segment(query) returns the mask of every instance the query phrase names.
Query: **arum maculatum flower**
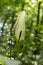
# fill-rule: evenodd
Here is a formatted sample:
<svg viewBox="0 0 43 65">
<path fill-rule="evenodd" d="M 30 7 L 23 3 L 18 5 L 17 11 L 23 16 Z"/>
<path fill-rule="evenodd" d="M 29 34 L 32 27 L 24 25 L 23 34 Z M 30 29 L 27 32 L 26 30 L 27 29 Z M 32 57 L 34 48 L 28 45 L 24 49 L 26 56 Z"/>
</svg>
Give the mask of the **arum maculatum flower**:
<svg viewBox="0 0 43 65">
<path fill-rule="evenodd" d="M 13 28 L 13 32 L 15 32 L 15 36 L 17 40 L 24 40 L 25 38 L 25 25 L 26 13 L 27 12 L 23 11 L 18 15 L 18 17 L 15 23 Z"/>
</svg>

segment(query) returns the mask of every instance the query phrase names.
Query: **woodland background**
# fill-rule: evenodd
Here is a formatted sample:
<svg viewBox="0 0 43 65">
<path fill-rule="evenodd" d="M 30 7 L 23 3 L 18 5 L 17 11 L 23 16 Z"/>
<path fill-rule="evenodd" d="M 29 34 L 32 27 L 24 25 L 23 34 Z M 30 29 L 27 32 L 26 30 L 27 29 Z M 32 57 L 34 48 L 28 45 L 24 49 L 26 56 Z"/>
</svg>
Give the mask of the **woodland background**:
<svg viewBox="0 0 43 65">
<path fill-rule="evenodd" d="M 11 58 L 11 57 L 17 60 L 23 61 L 22 60 L 33 62 L 31 61 L 37 61 L 38 63 L 38 65 L 43 65 L 43 1 L 41 0 L 0 0 L 0 54 Z M 12 33 L 12 29 L 14 24 L 15 24 L 17 18 L 20 12 L 22 11 L 25 10 L 26 12 L 27 17 L 26 18 L 26 31 L 25 40 L 23 41 L 18 42 L 15 38 L 15 37 Z"/>
</svg>

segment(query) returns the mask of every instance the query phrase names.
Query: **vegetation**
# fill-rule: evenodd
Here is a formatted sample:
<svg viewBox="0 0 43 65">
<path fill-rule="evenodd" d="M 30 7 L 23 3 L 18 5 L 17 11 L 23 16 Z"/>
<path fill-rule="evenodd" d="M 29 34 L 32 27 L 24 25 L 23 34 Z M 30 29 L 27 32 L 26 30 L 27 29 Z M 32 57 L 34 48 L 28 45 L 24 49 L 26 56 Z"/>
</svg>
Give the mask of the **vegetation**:
<svg viewBox="0 0 43 65">
<path fill-rule="evenodd" d="M 0 65 L 3 64 L 1 65 L 5 65 L 5 64 L 4 60 L 0 57 Z"/>
<path fill-rule="evenodd" d="M 24 64 L 22 65 L 26 65 L 27 64 L 28 65 L 30 62 L 34 64 L 36 60 L 38 65 L 43 65 L 43 1 L 41 0 L 33 0 L 35 1 L 29 0 L 0 0 L 0 54 L 4 55 L 8 57 L 10 57 L 10 59 L 13 58 L 19 60 Z M 12 32 L 13 27 L 16 21 L 18 16 L 21 11 L 25 11 L 26 13 L 26 19 L 25 23 L 26 25 L 25 36 L 25 40 L 17 41 L 17 39 L 15 37 L 14 32 Z"/>
</svg>

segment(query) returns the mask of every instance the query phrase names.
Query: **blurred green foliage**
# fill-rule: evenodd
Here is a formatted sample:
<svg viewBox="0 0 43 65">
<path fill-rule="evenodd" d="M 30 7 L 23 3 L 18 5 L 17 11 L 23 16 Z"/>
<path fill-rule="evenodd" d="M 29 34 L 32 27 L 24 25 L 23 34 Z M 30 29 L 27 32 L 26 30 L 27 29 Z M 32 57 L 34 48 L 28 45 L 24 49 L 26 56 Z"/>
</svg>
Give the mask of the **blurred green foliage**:
<svg viewBox="0 0 43 65">
<path fill-rule="evenodd" d="M 23 60 L 29 62 L 30 61 L 31 62 L 36 60 L 38 63 L 38 65 L 43 65 L 43 2 L 41 0 L 37 0 L 33 3 L 32 4 L 31 0 L 0 0 L 0 54 L 6 55 L 11 58 L 12 57 L 16 59 Z M 13 25 L 15 24 L 17 17 L 21 11 L 22 11 L 25 10 L 27 15 L 26 22 L 26 29 L 25 40 L 24 41 L 20 41 L 20 42 L 16 40 L 14 35 L 12 31 Z M 38 55 L 38 59 L 37 57 Z"/>
<path fill-rule="evenodd" d="M 4 60 L 0 57 L 0 64 L 5 65 L 5 64 Z"/>
</svg>

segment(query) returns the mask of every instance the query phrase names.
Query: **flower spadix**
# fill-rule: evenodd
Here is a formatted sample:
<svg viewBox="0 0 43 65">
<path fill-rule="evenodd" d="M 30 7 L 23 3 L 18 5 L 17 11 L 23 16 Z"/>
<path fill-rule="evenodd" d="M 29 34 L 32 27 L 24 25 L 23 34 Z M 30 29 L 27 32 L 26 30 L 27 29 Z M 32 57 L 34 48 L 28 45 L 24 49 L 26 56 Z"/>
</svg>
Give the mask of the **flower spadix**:
<svg viewBox="0 0 43 65">
<path fill-rule="evenodd" d="M 17 40 L 24 40 L 25 36 L 25 23 L 26 13 L 27 12 L 23 11 L 18 15 L 18 17 L 15 23 L 13 28 L 13 32 L 15 32 L 15 36 Z"/>
</svg>

